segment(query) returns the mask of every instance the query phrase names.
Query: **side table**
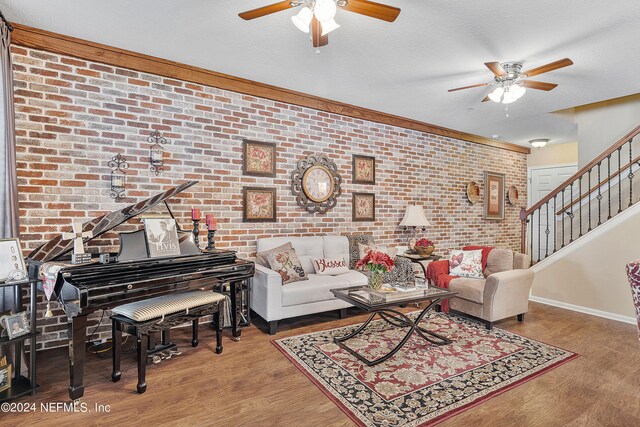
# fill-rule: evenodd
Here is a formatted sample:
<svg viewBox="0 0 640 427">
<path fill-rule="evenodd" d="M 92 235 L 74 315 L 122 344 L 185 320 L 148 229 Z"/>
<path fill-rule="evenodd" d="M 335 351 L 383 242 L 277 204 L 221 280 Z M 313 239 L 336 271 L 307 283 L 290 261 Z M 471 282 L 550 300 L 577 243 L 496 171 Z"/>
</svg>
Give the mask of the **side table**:
<svg viewBox="0 0 640 427">
<path fill-rule="evenodd" d="M 405 253 L 397 255 L 397 256 L 405 258 L 410 260 L 414 263 L 417 263 L 422 269 L 426 280 L 426 267 L 423 261 L 430 261 L 428 262 L 439 260 L 443 257 L 436 255 L 424 256 L 417 254 L 409 254 Z"/>
<path fill-rule="evenodd" d="M 28 394 L 34 395 L 38 387 L 36 380 L 36 337 L 38 334 L 36 330 L 36 311 L 37 313 L 36 299 L 37 285 L 40 280 L 25 280 L 16 282 L 4 282 L 0 283 L 0 288 L 8 287 L 10 286 L 14 287 L 15 305 L 17 311 L 25 311 L 25 307 L 22 303 L 22 286 L 26 285 L 30 285 L 30 315 L 29 322 L 30 329 L 29 333 L 12 339 L 6 337 L 0 337 L 0 347 L 5 348 L 13 346 L 15 354 L 14 367 L 15 377 L 12 381 L 12 386 L 8 389 L 0 392 L 0 402 L 4 402 L 12 400 Z M 25 340 L 29 340 L 30 349 L 29 362 L 29 379 L 22 374 L 22 354 Z"/>
</svg>

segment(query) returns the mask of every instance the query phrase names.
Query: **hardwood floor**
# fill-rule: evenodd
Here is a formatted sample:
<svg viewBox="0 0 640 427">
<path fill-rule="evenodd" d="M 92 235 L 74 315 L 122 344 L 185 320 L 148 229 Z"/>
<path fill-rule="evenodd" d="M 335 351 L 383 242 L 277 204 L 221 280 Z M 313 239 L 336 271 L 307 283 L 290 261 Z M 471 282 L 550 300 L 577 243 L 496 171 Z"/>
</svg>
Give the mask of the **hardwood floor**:
<svg viewBox="0 0 640 427">
<path fill-rule="evenodd" d="M 92 411 L 95 405 L 110 405 L 109 413 L 85 412 L 41 412 L 39 403 L 70 402 L 67 395 L 68 375 L 66 348 L 38 353 L 38 381 L 41 386 L 39 394 L 18 401 L 37 404 L 36 412 L 15 414 L 0 413 L 0 426 L 105 425 L 127 425 L 144 421 L 144 425 L 275 426 L 352 426 L 352 422 L 315 386 L 271 344 L 272 337 L 265 333 L 266 325 L 259 319 L 257 325 L 243 331 L 241 342 L 234 342 L 225 334 L 223 355 L 214 355 L 215 334 L 202 325 L 199 348 L 191 349 L 189 327 L 174 331 L 172 338 L 178 343 L 183 355 L 147 368 L 148 391 L 141 396 L 136 393 L 136 371 L 131 338 L 123 348 L 122 379 L 117 384 L 110 381 L 111 366 L 110 353 L 104 353 L 105 360 L 90 354 L 85 374 L 85 396 L 82 400 Z M 635 326 L 533 303 L 523 324 L 514 319 L 498 322 L 495 326 L 579 353 L 581 357 L 443 422 L 441 426 L 640 426 L 640 347 Z M 347 319 L 339 320 L 337 311 L 280 322 L 277 338 L 348 325 L 366 319 L 355 309 L 350 309 Z"/>
</svg>

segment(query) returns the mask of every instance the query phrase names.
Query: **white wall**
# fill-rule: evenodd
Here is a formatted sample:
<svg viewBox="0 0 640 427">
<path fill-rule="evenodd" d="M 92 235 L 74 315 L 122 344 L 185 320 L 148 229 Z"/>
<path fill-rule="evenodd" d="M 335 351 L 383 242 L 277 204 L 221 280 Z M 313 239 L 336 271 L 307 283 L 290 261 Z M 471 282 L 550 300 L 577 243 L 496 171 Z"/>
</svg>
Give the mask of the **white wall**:
<svg viewBox="0 0 640 427">
<path fill-rule="evenodd" d="M 637 237 L 640 226 L 640 202 L 571 244 L 549 258 L 532 267 L 536 273 L 531 296 L 554 301 L 562 305 L 568 304 L 585 308 L 589 311 L 597 311 L 609 313 L 614 317 L 634 318 L 635 314 L 625 268 L 627 263 L 640 258 L 640 241 Z"/>
<path fill-rule="evenodd" d="M 575 120 L 577 126 L 579 146 L 579 167 L 584 166 L 623 136 L 640 124 L 640 94 L 624 97 L 574 108 Z"/>
</svg>

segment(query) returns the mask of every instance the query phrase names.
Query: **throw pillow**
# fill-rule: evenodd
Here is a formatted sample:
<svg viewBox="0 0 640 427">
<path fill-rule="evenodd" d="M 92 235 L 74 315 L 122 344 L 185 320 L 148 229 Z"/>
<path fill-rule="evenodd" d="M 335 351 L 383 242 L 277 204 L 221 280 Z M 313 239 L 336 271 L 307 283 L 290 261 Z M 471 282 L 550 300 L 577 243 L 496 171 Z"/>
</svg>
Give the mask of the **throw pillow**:
<svg viewBox="0 0 640 427">
<path fill-rule="evenodd" d="M 295 249 L 292 248 L 281 252 L 270 252 L 266 255 L 271 269 L 279 273 L 282 278 L 284 284 L 292 283 L 297 281 L 308 280 L 297 255 Z"/>
<path fill-rule="evenodd" d="M 366 244 L 358 243 L 359 253 L 359 259 L 363 259 L 370 250 L 382 252 L 385 253 L 394 260 L 398 252 L 398 249 L 394 247 L 390 247 L 381 245 L 370 245 Z"/>
<path fill-rule="evenodd" d="M 461 250 L 452 250 L 449 259 L 449 274 L 453 276 L 476 278 L 484 278 L 482 270 L 482 250 L 463 251 Z"/>
<path fill-rule="evenodd" d="M 268 262 L 267 255 L 270 253 L 274 253 L 281 252 L 292 249 L 292 242 L 288 242 L 284 244 L 266 251 L 258 252 L 256 255 L 256 262 L 261 265 L 266 267 L 270 267 L 269 260 Z"/>
<path fill-rule="evenodd" d="M 313 264 L 316 274 L 321 275 L 337 275 L 347 273 L 350 271 L 343 257 L 336 257 L 334 258 L 322 258 L 313 260 Z"/>
</svg>

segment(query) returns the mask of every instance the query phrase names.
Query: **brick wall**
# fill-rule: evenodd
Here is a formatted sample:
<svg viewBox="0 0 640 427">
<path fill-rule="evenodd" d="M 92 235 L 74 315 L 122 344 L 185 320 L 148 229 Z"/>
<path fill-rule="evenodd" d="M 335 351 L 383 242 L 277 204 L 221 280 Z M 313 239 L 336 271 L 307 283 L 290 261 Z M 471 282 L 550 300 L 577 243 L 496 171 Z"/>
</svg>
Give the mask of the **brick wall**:
<svg viewBox="0 0 640 427">
<path fill-rule="evenodd" d="M 180 224 L 188 229 L 190 208 L 196 207 L 219 218 L 218 246 L 236 249 L 243 257 L 254 254 L 256 238 L 279 235 L 374 233 L 379 243 L 402 244 L 407 237 L 397 226 L 409 201 L 423 205 L 432 226 L 426 234 L 436 242 L 439 253 L 471 243 L 519 248 L 518 208 L 507 205 L 505 221 L 484 221 L 482 202 L 471 206 L 465 195 L 466 182 L 474 179 L 482 188 L 484 170 L 507 173 L 507 185 L 516 185 L 523 196 L 526 192 L 526 155 L 514 152 L 262 99 L 209 87 L 21 47 L 13 47 L 19 184 L 21 216 L 21 236 L 26 252 L 66 229 L 76 218 L 87 219 L 134 202 L 190 179 L 201 182 L 171 204 Z M 325 215 L 310 215 L 297 205 L 290 191 L 290 175 L 298 159 L 314 153 L 324 153 L 336 162 L 343 179 L 343 193 L 334 209 Z M 242 176 L 242 138 L 276 142 L 279 150 L 276 179 Z M 242 223 L 242 186 L 278 187 L 277 223 Z M 127 199 L 116 203 L 109 195 L 109 159 L 119 152 L 129 161 Z M 377 156 L 376 186 L 358 185 L 351 183 L 351 154 L 364 154 Z M 159 129 L 169 141 L 165 155 L 166 172 L 157 178 L 149 169 L 147 136 L 154 129 Z M 38 348 L 66 345 L 65 320 L 54 302 L 56 318 L 39 320 L 43 334 Z M 355 192 L 376 192 L 376 222 L 351 222 L 351 194 Z M 115 236 L 111 233 L 97 242 L 108 250 Z M 105 325 L 98 332 L 99 338 L 108 335 Z M 121 227 L 116 231 L 135 228 L 135 224 Z"/>
</svg>

